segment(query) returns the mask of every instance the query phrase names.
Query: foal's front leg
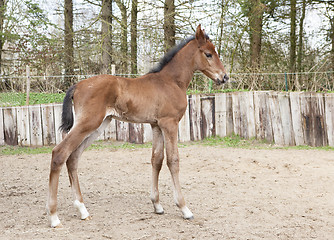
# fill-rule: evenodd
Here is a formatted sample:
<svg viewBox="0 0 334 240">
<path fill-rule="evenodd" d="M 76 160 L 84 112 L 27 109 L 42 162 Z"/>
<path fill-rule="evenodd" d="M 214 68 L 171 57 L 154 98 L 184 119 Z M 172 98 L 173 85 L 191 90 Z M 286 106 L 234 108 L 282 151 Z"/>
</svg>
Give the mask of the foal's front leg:
<svg viewBox="0 0 334 240">
<path fill-rule="evenodd" d="M 167 120 L 161 123 L 161 129 L 163 130 L 164 138 L 166 146 L 167 162 L 171 175 L 172 179 L 174 194 L 174 199 L 176 204 L 182 212 L 185 219 L 193 219 L 193 215 L 186 205 L 184 198 L 181 191 L 181 187 L 179 181 L 179 157 L 177 145 L 178 121 L 174 120 Z"/>
</svg>

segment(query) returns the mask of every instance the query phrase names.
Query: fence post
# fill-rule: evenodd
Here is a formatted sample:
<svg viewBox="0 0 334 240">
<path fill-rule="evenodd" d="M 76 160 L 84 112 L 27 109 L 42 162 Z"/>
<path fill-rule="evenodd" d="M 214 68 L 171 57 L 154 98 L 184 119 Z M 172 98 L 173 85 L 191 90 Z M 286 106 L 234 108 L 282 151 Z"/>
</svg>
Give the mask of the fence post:
<svg viewBox="0 0 334 240">
<path fill-rule="evenodd" d="M 111 64 L 111 75 L 115 75 L 116 72 L 116 68 L 115 64 Z"/>
<path fill-rule="evenodd" d="M 26 85 L 26 105 L 29 105 L 30 89 L 30 67 L 28 64 L 26 67 L 26 78 L 27 76 Z"/>
<path fill-rule="evenodd" d="M 287 77 L 287 73 L 286 72 L 284 73 L 285 77 L 285 89 L 288 93 L 288 84 Z"/>
</svg>

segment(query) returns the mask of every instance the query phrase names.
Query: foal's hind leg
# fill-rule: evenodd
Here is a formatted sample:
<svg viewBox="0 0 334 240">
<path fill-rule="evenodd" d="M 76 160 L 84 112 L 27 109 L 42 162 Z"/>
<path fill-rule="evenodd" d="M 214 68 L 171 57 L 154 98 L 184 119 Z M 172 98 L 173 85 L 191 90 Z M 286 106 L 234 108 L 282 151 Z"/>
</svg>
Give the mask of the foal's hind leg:
<svg viewBox="0 0 334 240">
<path fill-rule="evenodd" d="M 59 178 L 62 166 L 67 160 L 70 156 L 79 146 L 84 140 L 93 130 L 98 128 L 98 127 L 103 120 L 95 117 L 95 121 L 85 122 L 81 124 L 77 124 L 70 132 L 60 144 L 59 144 L 53 149 L 52 154 L 51 166 L 49 180 L 49 189 L 47 207 L 48 213 L 50 217 L 51 227 L 56 227 L 61 226 L 61 224 L 57 214 L 57 197 Z"/>
<path fill-rule="evenodd" d="M 177 141 L 178 121 L 171 119 L 165 119 L 159 123 L 164 135 L 164 141 L 166 145 L 167 164 L 169 168 L 171 174 L 173 186 L 174 194 L 174 198 L 176 205 L 181 209 L 184 219 L 192 219 L 193 215 L 186 205 L 184 198 L 181 191 L 181 187 L 179 181 L 179 157 L 177 145 Z"/>
<path fill-rule="evenodd" d="M 65 138 L 64 140 L 53 149 L 52 154 L 51 167 L 49 179 L 49 192 L 48 196 L 47 209 L 50 217 L 51 227 L 56 227 L 61 226 L 61 224 L 57 214 L 57 197 L 59 178 L 62 166 L 75 149 L 80 145 L 87 135 L 86 131 L 81 133 L 80 128 L 74 128 Z"/>
<path fill-rule="evenodd" d="M 160 203 L 159 200 L 158 180 L 160 171 L 161 169 L 164 156 L 164 147 L 163 136 L 160 127 L 157 126 L 152 124 L 153 140 L 151 164 L 152 162 L 152 181 L 151 198 L 155 211 L 155 213 L 159 214 L 163 214 L 164 212 L 163 208 Z"/>
<path fill-rule="evenodd" d="M 103 122 L 100 127 L 85 139 L 75 151 L 71 154 L 66 163 L 70 182 L 74 197 L 74 205 L 78 210 L 80 214 L 81 219 L 84 220 L 89 220 L 91 219 L 90 215 L 85 206 L 83 200 L 79 184 L 78 176 L 77 172 L 78 164 L 79 159 L 83 152 L 87 147 L 91 145 L 91 144 L 104 130 L 111 120 L 111 117 L 107 117 Z"/>
</svg>

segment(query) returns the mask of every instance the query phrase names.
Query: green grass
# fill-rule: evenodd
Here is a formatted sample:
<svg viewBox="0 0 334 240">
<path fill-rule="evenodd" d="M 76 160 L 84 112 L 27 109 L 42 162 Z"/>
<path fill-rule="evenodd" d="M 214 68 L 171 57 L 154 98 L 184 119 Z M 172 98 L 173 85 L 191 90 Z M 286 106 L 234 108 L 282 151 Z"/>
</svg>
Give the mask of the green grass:
<svg viewBox="0 0 334 240">
<path fill-rule="evenodd" d="M 178 148 L 185 148 L 196 145 L 203 146 L 210 146 L 228 148 L 258 149 L 277 149 L 286 150 L 290 149 L 301 150 L 313 150 L 334 151 L 333 147 L 326 146 L 322 147 L 298 146 L 280 147 L 262 140 L 250 139 L 244 139 L 237 135 L 234 135 L 229 137 L 213 137 L 207 138 L 201 141 L 197 141 L 184 143 L 178 143 Z M 151 148 L 153 143 L 137 144 L 120 142 L 112 141 L 114 142 L 106 141 L 97 141 L 86 150 L 97 150 L 108 149 L 112 150 L 125 149 L 132 149 Z M 8 146 L 2 146 L 0 149 L 0 155 L 11 155 L 32 154 L 36 154 L 47 153 L 51 154 L 53 146 L 47 147 L 40 147 L 36 148 L 30 147 Z"/>
<path fill-rule="evenodd" d="M 29 105 L 41 104 L 52 103 L 60 103 L 62 102 L 65 95 L 65 93 L 32 93 L 34 92 L 30 93 L 29 101 Z M 21 106 L 26 105 L 26 93 L 8 92 L 4 93 L 0 93 L 0 107 L 7 106 Z"/>
</svg>

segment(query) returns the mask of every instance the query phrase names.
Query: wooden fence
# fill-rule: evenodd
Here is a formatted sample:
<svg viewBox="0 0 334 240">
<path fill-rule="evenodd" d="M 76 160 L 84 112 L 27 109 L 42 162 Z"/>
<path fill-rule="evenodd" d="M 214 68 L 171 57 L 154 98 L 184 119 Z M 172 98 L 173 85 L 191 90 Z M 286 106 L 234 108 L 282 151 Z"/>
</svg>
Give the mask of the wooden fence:
<svg viewBox="0 0 334 240">
<path fill-rule="evenodd" d="M 217 135 L 222 137 L 236 134 L 244 138 L 264 139 L 282 146 L 287 145 L 334 146 L 334 94 L 302 92 L 288 92 L 258 91 L 254 92 L 245 92 L 223 93 L 208 95 L 188 95 L 188 106 L 186 112 L 179 125 L 179 142 L 200 140 L 204 138 Z M 58 130 L 61 120 L 62 104 L 48 104 L 19 107 L 10 107 L 0 108 L 0 145 L 40 146 L 58 144 L 63 138 Z M 113 120 L 106 130 L 98 139 L 103 140 L 111 139 L 136 143 L 142 143 L 152 141 L 152 133 L 149 124 L 135 124 Z"/>
</svg>

